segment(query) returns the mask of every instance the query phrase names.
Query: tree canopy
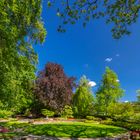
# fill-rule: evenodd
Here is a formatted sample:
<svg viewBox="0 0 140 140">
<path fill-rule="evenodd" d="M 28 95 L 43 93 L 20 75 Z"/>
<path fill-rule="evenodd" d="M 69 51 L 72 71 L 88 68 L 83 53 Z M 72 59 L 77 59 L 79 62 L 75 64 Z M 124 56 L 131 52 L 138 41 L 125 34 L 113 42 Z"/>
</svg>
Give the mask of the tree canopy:
<svg viewBox="0 0 140 140">
<path fill-rule="evenodd" d="M 106 21 L 106 23 L 111 23 L 113 26 L 111 30 L 112 32 L 113 37 L 117 39 L 123 36 L 123 35 L 130 34 L 129 26 L 136 22 L 138 20 L 140 8 L 140 1 L 138 0 L 92 0 L 72 0 L 74 1 L 66 0 L 58 3 L 54 0 L 48 0 L 48 5 L 49 7 L 52 5 L 56 2 L 57 12 L 57 16 L 61 17 L 62 23 L 59 27 L 58 30 L 62 32 L 66 30 L 63 29 L 63 25 L 70 23 L 70 24 L 74 24 L 80 20 L 82 21 L 84 27 L 90 20 L 95 19 L 99 19 L 100 17 L 104 17 Z"/>
<path fill-rule="evenodd" d="M 16 110 L 17 110 L 22 107 L 18 106 L 24 106 L 25 104 L 27 105 L 30 101 L 28 103 L 28 96 L 30 99 L 31 93 L 31 88 L 32 82 L 35 78 L 35 67 L 37 63 L 37 55 L 34 51 L 33 47 L 32 46 L 33 44 L 38 42 L 42 43 L 43 42 L 45 38 L 46 32 L 44 28 L 42 19 L 41 18 L 41 12 L 42 8 L 41 3 L 42 5 L 41 0 L 33 0 L 29 1 L 17 0 L 1 0 L 0 3 L 0 59 L 0 97 L 1 95 L 0 101 L 10 108 L 15 106 L 15 103 L 19 108 L 15 109 Z"/>
<path fill-rule="evenodd" d="M 98 105 L 97 113 L 103 115 L 108 115 L 108 109 L 109 105 L 113 104 L 111 103 L 116 103 L 122 96 L 124 91 L 121 89 L 117 74 L 108 67 L 106 67 L 106 70 L 102 78 L 101 83 L 96 93 L 97 107 Z"/>
<path fill-rule="evenodd" d="M 91 88 L 89 84 L 89 80 L 84 76 L 80 79 L 79 86 L 77 88 L 75 93 L 73 97 L 73 102 L 74 114 L 76 117 L 80 117 L 83 118 L 92 114 L 94 102 L 94 97 L 93 97 Z"/>
<path fill-rule="evenodd" d="M 63 69 L 61 65 L 54 63 L 47 63 L 47 64 L 44 70 L 40 72 L 38 76 L 36 81 L 35 94 L 36 96 L 43 105 L 47 108 L 54 111 L 59 114 L 63 109 L 66 106 L 64 105 L 69 105 L 71 104 L 73 91 L 72 91 L 75 84 L 74 82 L 75 78 L 71 77 L 69 77 L 65 74 Z"/>
</svg>

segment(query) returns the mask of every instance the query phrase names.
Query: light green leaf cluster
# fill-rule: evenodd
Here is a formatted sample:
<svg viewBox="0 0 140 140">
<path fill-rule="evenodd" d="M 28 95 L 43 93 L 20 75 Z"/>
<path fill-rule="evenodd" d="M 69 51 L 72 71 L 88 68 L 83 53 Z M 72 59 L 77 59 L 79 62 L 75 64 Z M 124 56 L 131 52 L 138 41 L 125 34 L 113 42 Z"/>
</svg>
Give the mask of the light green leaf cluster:
<svg viewBox="0 0 140 140">
<path fill-rule="evenodd" d="M 62 117 L 71 118 L 73 117 L 73 111 L 71 106 L 67 105 L 66 105 L 63 110 L 61 114 Z"/>
<path fill-rule="evenodd" d="M 47 117 L 47 116 L 50 117 L 54 116 L 54 112 L 46 109 L 43 109 L 41 110 L 42 114 L 43 115 Z"/>
<path fill-rule="evenodd" d="M 131 103 L 127 102 L 129 103 L 120 103 L 110 104 L 108 108 L 109 112 L 109 116 L 116 120 L 122 120 L 120 121 L 125 120 L 123 121 L 128 120 L 134 115 L 133 105 L 132 107 Z"/>
</svg>

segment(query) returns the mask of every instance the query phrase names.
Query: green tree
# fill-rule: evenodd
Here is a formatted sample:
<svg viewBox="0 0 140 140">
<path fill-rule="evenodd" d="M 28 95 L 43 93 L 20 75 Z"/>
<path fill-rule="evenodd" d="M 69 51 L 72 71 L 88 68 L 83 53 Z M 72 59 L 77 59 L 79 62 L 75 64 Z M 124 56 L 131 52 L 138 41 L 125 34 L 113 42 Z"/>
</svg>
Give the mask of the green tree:
<svg viewBox="0 0 140 140">
<path fill-rule="evenodd" d="M 0 19 L 0 75 L 1 73 L 0 80 L 0 100 L 4 105 L 5 107 L 9 108 L 13 108 L 17 111 L 28 106 L 31 102 L 31 97 L 32 99 L 31 93 L 32 83 L 35 78 L 35 67 L 37 63 L 37 56 L 31 44 L 37 43 L 41 43 L 43 42 L 45 38 L 46 32 L 43 26 L 43 23 L 41 17 L 41 11 L 42 9 L 41 4 L 41 0 L 24 1 L 22 0 L 1 0 L 0 3 L 0 14 L 1 12 Z"/>
<path fill-rule="evenodd" d="M 97 114 L 100 115 L 107 116 L 109 112 L 108 109 L 108 108 L 112 103 L 116 103 L 120 98 L 121 97 L 122 97 L 124 91 L 121 89 L 117 74 L 108 67 L 106 67 L 106 69 L 105 74 L 104 74 L 100 85 L 96 93 L 96 102 Z"/>
<path fill-rule="evenodd" d="M 73 97 L 73 105 L 74 115 L 77 117 L 85 118 L 86 116 L 90 116 L 92 114 L 94 102 L 94 97 L 93 97 L 91 88 L 89 84 L 89 80 L 85 77 L 87 76 L 83 76 L 80 80 L 80 82 L 78 88 L 77 88 L 75 93 Z"/>
<path fill-rule="evenodd" d="M 121 120 L 121 121 L 125 120 L 126 121 L 130 119 L 134 114 L 134 112 L 132 104 L 128 102 L 127 103 L 119 102 L 117 103 L 110 104 L 108 108 L 109 116 L 115 120 Z"/>
<path fill-rule="evenodd" d="M 35 66 L 31 64 L 27 58 L 23 56 L 19 56 L 16 63 L 18 63 L 18 70 L 16 66 L 11 65 L 11 67 L 8 66 L 8 64 L 5 71 L 2 70 L 6 67 L 2 67 L 3 65 L 0 65 L 2 68 L 0 71 L 2 73 L 0 78 L 1 82 L 0 89 L 0 101 L 4 104 L 7 109 L 12 109 L 12 111 L 17 112 L 23 111 L 27 108 L 32 104 L 32 93 L 33 81 L 35 78 Z"/>
</svg>

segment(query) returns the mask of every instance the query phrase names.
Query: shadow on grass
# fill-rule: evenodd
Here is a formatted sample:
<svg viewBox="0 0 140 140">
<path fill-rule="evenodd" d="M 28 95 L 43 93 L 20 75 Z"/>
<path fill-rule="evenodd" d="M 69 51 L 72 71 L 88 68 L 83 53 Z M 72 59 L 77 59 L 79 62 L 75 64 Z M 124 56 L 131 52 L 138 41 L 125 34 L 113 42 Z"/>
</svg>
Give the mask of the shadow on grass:
<svg viewBox="0 0 140 140">
<path fill-rule="evenodd" d="M 49 124 L 45 125 L 33 125 L 27 128 L 26 131 L 28 133 L 29 133 L 37 135 L 43 135 L 57 137 L 62 137 L 79 138 L 93 138 L 102 137 L 111 136 L 125 132 L 127 132 L 126 131 L 120 128 L 116 127 L 110 127 L 98 124 L 96 125 L 86 126 L 88 125 L 84 125 L 66 124 Z"/>
<path fill-rule="evenodd" d="M 21 136 L 25 136 L 29 134 L 31 134 L 41 136 L 46 135 L 44 136 L 49 136 L 48 140 L 59 140 L 59 137 L 70 138 L 76 140 L 76 138 L 91 138 L 104 137 L 108 137 L 123 133 L 127 131 L 123 129 L 118 127 L 104 125 L 98 124 L 94 124 L 76 123 L 78 122 L 72 123 L 60 123 L 44 124 L 36 125 L 24 123 L 12 123 L 8 122 L 10 123 L 0 123 L 0 126 L 3 126 L 9 128 L 10 132 L 11 133 L 1 134 L 0 132 L 0 138 L 2 137 L 6 139 L 6 137 L 9 138 L 17 136 L 19 137 Z M 52 137 L 54 138 L 51 138 Z"/>
</svg>

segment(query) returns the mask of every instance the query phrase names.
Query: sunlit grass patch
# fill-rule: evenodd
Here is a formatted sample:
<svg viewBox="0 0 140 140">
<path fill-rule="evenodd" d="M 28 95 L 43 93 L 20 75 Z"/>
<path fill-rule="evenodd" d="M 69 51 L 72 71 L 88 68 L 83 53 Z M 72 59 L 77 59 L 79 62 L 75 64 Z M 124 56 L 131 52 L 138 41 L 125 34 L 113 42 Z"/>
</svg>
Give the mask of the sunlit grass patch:
<svg viewBox="0 0 140 140">
<path fill-rule="evenodd" d="M 127 131 L 123 128 L 112 126 L 107 125 L 90 123 L 78 122 L 57 122 L 45 124 L 35 124 L 23 123 L 16 121 L 12 121 L 10 122 L 6 122 L 0 123 L 0 126 L 3 126 L 9 129 L 10 131 L 9 133 L 1 134 L 0 136 L 2 136 L 3 135 L 8 137 L 32 134 L 35 135 L 43 135 L 57 137 L 63 137 L 82 138 L 89 138 L 104 137 L 108 136 L 109 137 L 124 133 Z"/>
</svg>

